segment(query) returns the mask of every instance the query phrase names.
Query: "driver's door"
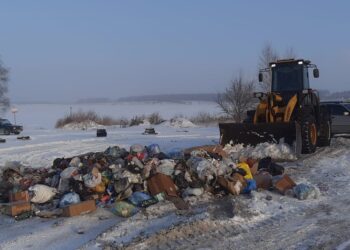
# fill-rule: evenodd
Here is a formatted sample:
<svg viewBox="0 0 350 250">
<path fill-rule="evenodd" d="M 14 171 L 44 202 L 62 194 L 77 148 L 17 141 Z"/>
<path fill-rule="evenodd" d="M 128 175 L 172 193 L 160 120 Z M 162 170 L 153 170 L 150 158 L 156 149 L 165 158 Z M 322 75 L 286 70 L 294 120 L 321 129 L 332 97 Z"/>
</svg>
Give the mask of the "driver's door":
<svg viewBox="0 0 350 250">
<path fill-rule="evenodd" d="M 331 106 L 332 124 L 332 133 L 350 133 L 350 116 L 348 111 L 341 105 L 333 105 Z"/>
</svg>

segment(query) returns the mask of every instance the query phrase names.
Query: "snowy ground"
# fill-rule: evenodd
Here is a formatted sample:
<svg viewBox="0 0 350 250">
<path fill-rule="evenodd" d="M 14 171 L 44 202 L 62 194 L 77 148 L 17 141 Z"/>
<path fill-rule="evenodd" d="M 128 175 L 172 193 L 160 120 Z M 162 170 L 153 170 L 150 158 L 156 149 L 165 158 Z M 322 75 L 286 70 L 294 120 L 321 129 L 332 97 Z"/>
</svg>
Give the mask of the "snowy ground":
<svg viewBox="0 0 350 250">
<path fill-rule="evenodd" d="M 154 248 L 167 249 L 190 249 L 197 248 L 220 249 L 333 249 L 343 244 L 344 248 L 338 249 L 348 249 L 346 245 L 349 240 L 350 217 L 348 210 L 350 203 L 350 139 L 338 138 L 332 140 L 332 147 L 320 149 L 314 154 L 305 156 L 295 161 L 283 163 L 287 171 L 297 183 L 309 183 L 317 186 L 321 191 L 321 197 L 316 200 L 300 201 L 294 198 L 267 191 L 254 192 L 252 196 L 227 197 L 222 199 L 214 198 L 208 195 L 190 200 L 192 207 L 190 211 L 179 213 L 171 203 L 162 203 L 152 206 L 128 219 L 122 219 L 101 208 L 92 214 L 70 218 L 47 219 L 35 218 L 19 222 L 5 216 L 0 216 L 0 249 L 91 249 L 123 247 L 133 249 L 150 249 Z M 32 137 L 31 141 L 18 141 L 15 136 L 6 136 L 7 143 L 0 145 L 0 165 L 4 165 L 7 160 L 18 160 L 25 164 L 35 167 L 50 166 L 54 158 L 74 155 L 91 151 L 101 151 L 112 145 L 128 147 L 134 143 L 148 144 L 158 143 L 164 151 L 192 146 L 218 143 L 218 127 L 200 128 L 176 128 L 165 126 L 156 126 L 157 135 L 142 135 L 144 127 L 108 129 L 108 138 L 95 138 L 95 130 L 81 131 L 45 130 L 26 130 L 24 134 Z M 271 195 L 272 200 L 265 199 Z"/>
<path fill-rule="evenodd" d="M 307 183 L 317 186 L 321 191 L 321 197 L 316 200 L 308 200 L 300 201 L 293 197 L 283 196 L 274 192 L 266 191 L 255 192 L 250 196 L 228 197 L 221 199 L 209 199 L 205 205 L 196 202 L 190 214 L 178 215 L 177 219 L 172 221 L 168 214 L 163 216 L 163 220 L 170 221 L 170 225 L 153 220 L 148 220 L 142 215 L 129 219 L 128 222 L 118 224 L 88 244 L 83 248 L 90 249 L 98 247 L 107 247 L 117 248 L 123 246 L 129 249 L 340 249 L 350 249 L 350 217 L 348 210 L 350 203 L 350 152 L 349 148 L 350 140 L 343 138 L 337 138 L 332 140 L 332 147 L 320 149 L 314 154 L 305 156 L 294 162 L 284 163 L 287 173 L 298 183 Z M 146 230 L 142 230 L 142 226 L 147 226 Z M 266 198 L 272 196 L 272 200 Z"/>
<path fill-rule="evenodd" d="M 89 104 L 14 104 L 12 105 L 18 109 L 16 116 L 17 123 L 23 125 L 25 129 L 37 129 L 41 128 L 46 129 L 50 129 L 54 128 L 56 121 L 66 115 L 70 113 L 71 107 L 73 112 L 82 111 L 93 111 L 102 116 L 106 115 L 115 118 L 125 118 L 129 119 L 135 116 L 146 115 L 157 112 L 165 119 L 169 119 L 177 115 L 189 117 L 196 115 L 201 112 L 204 112 L 212 114 L 218 114 L 220 110 L 215 102 L 192 102 L 181 102 L 177 103 L 159 102 L 125 102 L 111 103 Z M 14 121 L 12 113 L 9 112 L 4 116 L 12 122 Z"/>
</svg>

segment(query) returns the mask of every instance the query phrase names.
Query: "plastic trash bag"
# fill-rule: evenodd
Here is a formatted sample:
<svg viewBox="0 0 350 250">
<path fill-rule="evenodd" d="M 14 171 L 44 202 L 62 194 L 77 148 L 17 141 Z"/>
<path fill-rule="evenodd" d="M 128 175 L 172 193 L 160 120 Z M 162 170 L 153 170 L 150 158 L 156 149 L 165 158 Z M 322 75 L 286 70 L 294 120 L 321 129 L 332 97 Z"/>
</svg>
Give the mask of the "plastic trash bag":
<svg viewBox="0 0 350 250">
<path fill-rule="evenodd" d="M 248 180 L 253 179 L 253 177 L 251 173 L 250 168 L 248 164 L 244 162 L 240 162 L 242 163 L 237 164 L 237 168 L 242 169 L 244 170 L 246 174 L 245 173 L 244 178 Z"/>
<path fill-rule="evenodd" d="M 32 198 L 31 197 L 31 202 L 36 203 L 43 203 L 47 202 L 53 198 L 57 192 L 57 190 L 48 186 L 40 184 L 36 184 L 36 185 L 29 187 L 29 189 L 28 190 L 34 194 Z"/>
<path fill-rule="evenodd" d="M 81 162 L 79 157 L 75 157 L 70 161 L 69 165 L 70 167 L 74 167 L 78 168 Z"/>
<path fill-rule="evenodd" d="M 70 193 L 65 194 L 61 199 L 59 203 L 59 207 L 62 208 L 68 206 L 72 204 L 76 204 L 80 202 L 80 198 L 78 194 L 74 192 L 70 192 Z"/>
<path fill-rule="evenodd" d="M 243 189 L 242 193 L 247 194 L 248 194 L 252 191 L 257 189 L 256 181 L 253 179 L 246 179 L 247 186 Z"/>
<path fill-rule="evenodd" d="M 187 188 L 182 195 L 183 197 L 192 196 L 199 196 L 203 194 L 204 193 L 204 189 L 202 188 Z"/>
<path fill-rule="evenodd" d="M 157 172 L 165 174 L 170 176 L 174 173 L 175 163 L 173 160 L 165 159 L 163 160 L 161 160 L 159 165 L 157 167 Z"/>
<path fill-rule="evenodd" d="M 100 184 L 102 181 L 102 177 L 101 173 L 98 173 L 95 175 L 91 173 L 90 173 L 83 176 L 84 184 L 85 186 L 89 188 L 93 188 Z"/>
<path fill-rule="evenodd" d="M 148 153 L 150 157 L 153 157 L 161 152 L 160 149 L 159 145 L 157 144 L 152 144 L 148 146 L 147 149 Z"/>
<path fill-rule="evenodd" d="M 69 167 L 65 169 L 61 172 L 60 177 L 63 179 L 68 179 L 74 175 L 78 173 L 78 168 L 76 167 Z"/>
<path fill-rule="evenodd" d="M 296 196 L 299 200 L 314 199 L 315 199 L 319 198 L 320 194 L 320 192 L 318 188 L 317 187 L 301 183 L 294 187 L 293 190 Z"/>
<path fill-rule="evenodd" d="M 209 160 L 203 158 L 197 157 L 191 157 L 186 163 L 191 169 L 197 173 L 200 180 L 205 181 L 210 181 L 215 178 L 213 177 L 216 175 L 217 171 L 216 167 L 213 166 Z"/>
<path fill-rule="evenodd" d="M 135 192 L 128 198 L 129 202 L 130 202 L 134 205 L 140 207 L 142 207 L 142 203 L 145 201 L 150 200 L 153 198 L 150 195 L 143 192 Z"/>
<path fill-rule="evenodd" d="M 112 146 L 114 147 L 108 147 L 104 152 L 105 154 L 118 158 L 123 158 L 127 156 L 128 154 L 128 152 L 123 148 L 121 148 L 117 146 Z"/>
<path fill-rule="evenodd" d="M 112 209 L 112 212 L 117 215 L 123 217 L 130 217 L 136 214 L 139 210 L 139 209 L 132 204 L 129 203 L 124 201 L 116 201 Z"/>
<path fill-rule="evenodd" d="M 133 154 L 144 152 L 145 148 L 143 145 L 137 144 L 133 144 L 130 148 L 130 153 Z"/>
</svg>

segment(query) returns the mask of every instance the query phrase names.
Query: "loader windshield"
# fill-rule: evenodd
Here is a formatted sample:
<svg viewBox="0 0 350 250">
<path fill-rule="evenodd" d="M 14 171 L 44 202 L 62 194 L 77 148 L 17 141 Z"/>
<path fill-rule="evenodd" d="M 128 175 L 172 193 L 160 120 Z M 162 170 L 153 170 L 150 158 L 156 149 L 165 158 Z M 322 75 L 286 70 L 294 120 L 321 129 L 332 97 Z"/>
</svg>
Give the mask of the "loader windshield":
<svg viewBox="0 0 350 250">
<path fill-rule="evenodd" d="M 294 63 L 285 63 L 281 64 L 277 64 L 272 70 L 272 84 L 271 88 L 272 92 L 296 91 L 299 91 L 303 89 L 303 65 L 299 65 Z"/>
</svg>

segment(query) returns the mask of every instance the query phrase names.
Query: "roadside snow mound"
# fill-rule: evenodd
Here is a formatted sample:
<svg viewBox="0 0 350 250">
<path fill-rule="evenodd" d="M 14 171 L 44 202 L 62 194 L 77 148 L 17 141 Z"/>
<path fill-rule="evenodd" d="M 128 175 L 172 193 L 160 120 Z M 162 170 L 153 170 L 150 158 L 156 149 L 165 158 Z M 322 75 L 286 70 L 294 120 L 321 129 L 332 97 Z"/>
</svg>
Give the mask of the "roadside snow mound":
<svg viewBox="0 0 350 250">
<path fill-rule="evenodd" d="M 238 160 L 240 156 L 243 156 L 256 159 L 261 159 L 269 156 L 270 157 L 275 160 L 281 161 L 284 160 L 297 160 L 296 156 L 293 151 L 288 145 L 283 143 L 279 144 L 275 144 L 264 142 L 266 143 L 261 143 L 254 147 L 250 146 L 245 147 L 241 144 L 232 145 L 228 144 L 223 149 L 234 159 Z"/>
<path fill-rule="evenodd" d="M 151 126 L 151 123 L 146 119 L 144 119 L 142 123 L 141 122 L 140 126 Z"/>
<path fill-rule="evenodd" d="M 175 118 L 170 120 L 163 123 L 167 126 L 170 126 L 176 128 L 189 128 L 196 127 L 196 125 L 190 121 L 184 118 Z"/>
<path fill-rule="evenodd" d="M 81 130 L 94 129 L 98 128 L 103 127 L 103 126 L 93 121 L 86 121 L 82 122 L 75 122 L 67 124 L 62 127 L 62 129 L 71 130 Z"/>
</svg>

